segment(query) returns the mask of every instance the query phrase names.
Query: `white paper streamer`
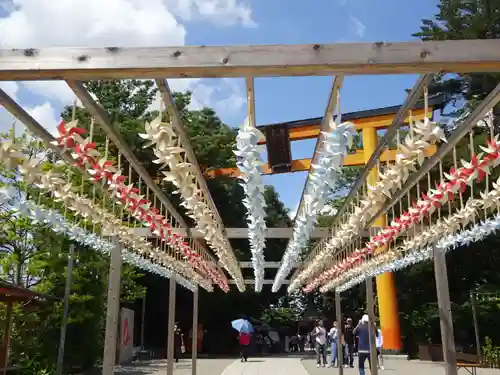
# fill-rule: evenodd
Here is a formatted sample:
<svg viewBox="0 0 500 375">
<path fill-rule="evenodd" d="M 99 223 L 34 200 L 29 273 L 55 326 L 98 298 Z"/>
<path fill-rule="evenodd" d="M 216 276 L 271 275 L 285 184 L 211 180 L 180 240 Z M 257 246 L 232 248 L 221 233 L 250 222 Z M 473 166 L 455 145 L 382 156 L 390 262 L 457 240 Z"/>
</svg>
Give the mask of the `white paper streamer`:
<svg viewBox="0 0 500 375">
<path fill-rule="evenodd" d="M 265 220 L 266 210 L 265 212 L 266 205 L 264 197 L 264 186 L 261 179 L 262 167 L 263 163 L 260 156 L 260 150 L 258 145 L 258 141 L 262 136 L 261 132 L 250 124 L 247 118 L 238 133 L 235 154 L 238 159 L 237 165 L 241 172 L 242 186 L 246 197 L 243 202 L 247 210 L 247 216 L 249 240 L 255 279 L 255 291 L 259 293 L 262 289 L 265 269 L 264 264 L 265 260 L 263 251 L 265 246 L 265 237 L 266 225 Z"/>
<path fill-rule="evenodd" d="M 144 148 L 153 146 L 153 151 L 158 159 L 153 162 L 167 168 L 168 166 L 168 171 L 163 172 L 166 181 L 170 182 L 178 188 L 174 193 L 180 194 L 183 199 L 182 205 L 188 210 L 190 217 L 194 219 L 198 230 L 204 234 L 204 238 L 218 256 L 219 262 L 229 273 L 234 279 L 239 290 L 243 291 L 245 287 L 239 266 L 227 240 L 218 224 L 214 214 L 207 203 L 202 190 L 198 189 L 196 166 L 188 162 L 181 154 L 185 154 L 185 150 L 179 146 L 179 141 L 171 123 L 162 122 L 160 115 L 150 123 L 146 123 L 145 127 L 146 133 L 138 135 L 149 141 Z"/>
<path fill-rule="evenodd" d="M 349 122 L 338 124 L 332 118 L 330 121 L 330 130 L 327 132 L 322 132 L 324 139 L 323 144 L 318 155 L 318 164 L 312 166 L 312 172 L 304 192 L 303 203 L 299 209 L 296 219 L 292 237 L 287 247 L 280 267 L 275 278 L 272 288 L 272 292 L 277 292 L 295 264 L 304 248 L 306 247 L 316 223 L 317 215 L 324 206 L 327 201 L 339 178 L 344 159 L 352 145 L 353 138 L 355 134 L 355 125 Z"/>
<path fill-rule="evenodd" d="M 332 238 L 327 242 L 324 249 L 307 265 L 291 283 L 288 288 L 288 293 L 297 290 L 304 281 L 311 278 L 318 273 L 331 258 L 337 249 L 349 243 L 366 223 L 379 209 L 394 192 L 401 188 L 408 178 L 411 171 L 415 170 L 415 165 L 423 163 L 425 158 L 425 149 L 440 140 L 446 141 L 444 134 L 438 123 L 426 119 L 412 124 L 413 136 L 408 135 L 400 147 L 394 164 L 388 165 L 380 175 L 379 181 L 374 186 L 370 186 L 366 195 L 360 202 L 348 219 L 346 223 L 342 225 Z"/>
<path fill-rule="evenodd" d="M 464 230 L 459 233 L 447 236 L 438 241 L 435 246 L 435 250 L 446 252 L 457 249 L 462 246 L 466 246 L 472 243 L 481 241 L 498 231 L 500 228 L 500 214 L 498 214 L 486 220 L 479 222 L 470 229 Z M 335 289 L 340 292 L 347 290 L 371 277 L 388 272 L 392 272 L 409 266 L 425 260 L 432 259 L 433 255 L 434 247 L 431 245 L 421 248 L 415 248 L 405 253 L 403 257 L 377 267 L 370 268 L 361 274 L 345 283 L 340 285 Z M 320 291 L 325 293 L 327 288 L 321 288 Z"/>
<path fill-rule="evenodd" d="M 56 211 L 42 207 L 29 200 L 22 199 L 18 199 L 18 190 L 12 187 L 0 188 L 0 204 L 9 206 L 12 210 L 18 214 L 29 218 L 33 224 L 40 224 L 47 225 L 50 229 L 56 233 L 62 234 L 74 241 L 84 246 L 91 248 L 104 254 L 109 255 L 113 248 L 113 244 L 93 233 L 91 233 L 80 227 L 67 221 L 62 214 Z M 122 257 L 124 261 L 137 267 L 145 271 L 156 274 L 162 277 L 169 278 L 174 277 L 177 282 L 184 287 L 192 291 L 196 288 L 196 285 L 169 269 L 154 263 L 124 248 L 122 252 Z M 199 285 L 205 287 L 210 284 Z"/>
</svg>

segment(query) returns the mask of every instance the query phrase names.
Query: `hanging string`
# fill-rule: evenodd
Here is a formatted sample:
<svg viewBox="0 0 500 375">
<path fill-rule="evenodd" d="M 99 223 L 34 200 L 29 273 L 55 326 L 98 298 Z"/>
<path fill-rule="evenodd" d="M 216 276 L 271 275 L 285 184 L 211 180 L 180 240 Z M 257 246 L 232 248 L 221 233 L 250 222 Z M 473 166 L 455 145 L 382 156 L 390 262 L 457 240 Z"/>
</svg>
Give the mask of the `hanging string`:
<svg viewBox="0 0 500 375">
<path fill-rule="evenodd" d="M 129 183 L 132 183 L 132 168 L 130 162 L 128 164 L 128 179 Z M 128 213 L 128 217 L 127 221 L 128 227 L 130 227 L 131 221 L 131 213 Z M 125 209 L 126 203 L 123 204 L 123 205 Z M 161 215 L 161 212 L 160 213 Z"/>
<path fill-rule="evenodd" d="M 457 153 L 456 146 L 454 146 L 453 149 L 453 157 L 454 169 L 457 170 L 458 168 L 457 157 Z M 463 209 L 463 197 L 461 191 L 459 193 L 460 204 L 460 208 Z"/>
<path fill-rule="evenodd" d="M 159 240 L 159 236 L 155 236 L 155 240 L 156 248 L 161 249 Z M 153 206 L 156 210 L 157 203 L 157 199 L 156 194 L 153 199 Z"/>
<path fill-rule="evenodd" d="M 413 121 L 412 110 L 409 110 L 409 128 L 408 126 L 409 130 L 410 139 L 412 140 L 414 139 L 413 126 Z"/>
<path fill-rule="evenodd" d="M 429 113 L 428 96 L 428 88 L 426 85 L 424 88 L 424 122 L 426 122 L 427 124 Z"/>
<path fill-rule="evenodd" d="M 109 151 L 109 139 L 106 135 L 105 142 L 105 147 L 104 156 L 104 160 L 107 160 Z M 103 210 L 106 209 L 107 205 L 107 196 L 104 192 L 103 194 L 103 198 L 102 205 Z M 101 182 L 103 189 L 105 189 L 106 180 L 102 179 Z"/>
<path fill-rule="evenodd" d="M 127 201 L 123 201 L 120 208 L 120 220 L 123 225 L 124 219 L 124 215 L 126 203 L 125 202 Z M 118 171 L 121 171 L 122 165 L 121 153 L 119 151 L 118 153 Z M 113 214 L 115 210 L 115 205 L 116 199 L 113 199 Z"/>
<path fill-rule="evenodd" d="M 340 102 L 340 91 L 338 88 L 337 93 L 337 99 L 336 103 L 337 111 L 337 119 L 338 119 L 337 123 L 340 124 L 342 120 L 342 116 Z"/>
<path fill-rule="evenodd" d="M 469 134 L 469 147 L 471 155 L 471 160 L 472 160 L 475 154 L 474 143 L 474 137 L 473 132 L 472 130 Z M 471 192 L 470 199 L 473 199 L 474 197 L 474 183 L 473 183 L 469 186 L 471 186 Z M 474 212 L 473 219 L 473 223 L 474 225 L 476 224 L 476 220 L 475 209 Z"/>
<path fill-rule="evenodd" d="M 439 163 L 439 165 L 440 183 L 443 184 L 444 180 L 443 165 L 441 160 Z M 451 203 L 449 199 L 448 201 L 448 213 L 450 216 L 451 212 Z M 438 208 L 438 219 L 441 219 L 441 205 L 439 205 Z"/>
</svg>

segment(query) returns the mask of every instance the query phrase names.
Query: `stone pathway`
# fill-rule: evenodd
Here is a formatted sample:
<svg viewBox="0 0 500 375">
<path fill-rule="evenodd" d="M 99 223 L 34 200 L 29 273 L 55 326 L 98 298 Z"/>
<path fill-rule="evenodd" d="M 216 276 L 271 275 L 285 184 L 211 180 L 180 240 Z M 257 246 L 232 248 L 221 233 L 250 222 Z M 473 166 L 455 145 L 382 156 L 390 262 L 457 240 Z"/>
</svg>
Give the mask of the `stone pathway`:
<svg viewBox="0 0 500 375">
<path fill-rule="evenodd" d="M 379 375 L 393 375 L 397 374 L 412 375 L 444 375 L 445 371 L 443 365 L 440 363 L 422 362 L 417 360 L 410 361 L 402 359 L 386 359 L 384 365 L 385 369 L 383 371 L 379 370 Z M 320 375 L 324 374 L 333 375 L 338 375 L 338 368 L 316 368 L 316 361 L 313 359 L 306 359 L 302 361 L 303 368 L 304 367 L 310 375 Z M 500 375 L 500 370 L 494 369 L 477 369 L 477 375 Z M 344 368 L 344 375 L 356 375 L 360 373 L 356 365 L 357 358 L 355 358 L 355 368 Z M 460 374 L 467 375 L 468 373 L 463 369 L 458 373 Z M 370 372 L 367 368 L 369 364 L 366 364 L 366 374 L 370 374 Z"/>
<path fill-rule="evenodd" d="M 150 361 L 142 361 L 126 366 L 121 366 L 115 370 L 115 375 L 166 375 L 167 361 L 165 360 L 152 360 Z M 225 368 L 229 365 L 234 362 L 234 358 L 229 359 L 199 359 L 197 363 L 197 375 L 218 375 L 222 374 Z M 191 375 L 191 359 L 181 359 L 178 364 L 174 364 L 174 375 Z"/>
<path fill-rule="evenodd" d="M 225 369 L 222 375 L 309 375 L 301 363 L 301 358 L 284 358 L 274 357 L 272 358 L 252 358 L 248 359 L 248 362 L 243 363 L 239 360 L 235 361 Z"/>
<path fill-rule="evenodd" d="M 332 368 L 316 368 L 316 362 L 313 358 L 302 359 L 298 357 L 263 357 L 259 358 L 251 358 L 245 363 L 234 359 L 198 359 L 197 375 L 324 375 L 338 375 L 338 369 Z M 444 369 L 442 364 L 416 361 L 409 361 L 402 359 L 386 359 L 385 364 L 385 371 L 379 371 L 379 375 L 393 375 L 397 374 L 412 375 L 444 375 Z M 156 360 L 154 361 L 144 361 L 128 366 L 119 367 L 115 372 L 116 375 L 166 375 L 166 360 Z M 175 365 L 174 375 L 191 375 L 191 360 L 185 359 Z M 477 375 L 500 375 L 500 370 L 490 369 L 477 369 Z M 344 375 L 356 375 L 360 373 L 357 368 L 348 368 L 344 370 Z M 467 375 L 466 370 L 461 370 L 459 374 Z M 369 369 L 365 372 L 369 375 Z"/>
</svg>

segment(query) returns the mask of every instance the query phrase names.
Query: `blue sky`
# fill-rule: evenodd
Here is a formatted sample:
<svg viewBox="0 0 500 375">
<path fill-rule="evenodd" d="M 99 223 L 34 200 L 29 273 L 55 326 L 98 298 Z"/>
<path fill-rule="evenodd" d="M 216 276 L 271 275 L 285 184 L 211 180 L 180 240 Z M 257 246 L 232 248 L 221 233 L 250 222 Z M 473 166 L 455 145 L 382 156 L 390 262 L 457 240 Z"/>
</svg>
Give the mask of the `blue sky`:
<svg viewBox="0 0 500 375">
<path fill-rule="evenodd" d="M 425 17 L 431 17 L 436 13 L 438 0 L 403 1 L 399 0 L 334 0 L 326 1 L 268 0 L 149 0 L 145 3 L 138 0 L 109 0 L 105 4 L 98 0 L 88 0 L 84 2 L 77 0 L 0 0 L 0 48 L 65 46 L 148 45 L 184 44 L 195 45 L 332 43 L 343 42 L 407 41 L 412 39 L 411 34 L 419 30 L 420 20 Z M 322 116 L 332 81 L 332 77 L 302 77 L 298 78 L 260 78 L 256 80 L 256 117 L 258 125 Z M 404 90 L 413 86 L 416 75 L 346 77 L 341 94 L 341 109 L 346 112 L 400 104 L 405 96 Z M 239 126 L 244 119 L 246 107 L 243 80 L 205 80 L 190 83 L 180 82 L 171 83 L 174 89 L 192 89 L 199 103 L 214 106 L 224 121 L 232 126 Z M 54 123 L 62 106 L 72 101 L 72 94 L 63 84 L 50 86 L 38 82 L 18 85 L 4 82 L 2 88 L 15 97 L 42 123 Z M 275 186 L 286 206 L 293 210 L 298 204 L 306 176 L 306 172 L 265 177 L 265 182 Z M 292 143 L 292 155 L 294 159 L 312 156 L 315 140 Z M 43 23 L 43 19 L 58 19 L 57 23 Z M 7 117 L 0 111 L 0 127 Z"/>
<path fill-rule="evenodd" d="M 418 31 L 421 19 L 433 16 L 437 11 L 437 0 L 404 1 L 398 0 L 349 0 L 327 1 L 311 0 L 307 2 L 277 0 L 251 2 L 254 20 L 259 24 L 256 28 L 242 28 L 232 34 L 217 26 L 193 24 L 187 35 L 187 44 L 281 44 L 390 41 L 407 41 L 412 39 L 411 34 Z M 332 77 L 288 77 L 286 78 L 260 78 L 255 81 L 256 101 L 256 117 L 257 125 L 322 116 L 332 81 Z M 411 88 L 417 77 L 413 75 L 393 75 L 389 76 L 368 76 L 346 77 L 341 94 L 341 110 L 347 112 L 400 104 L 405 98 L 404 89 Z M 265 183 L 274 185 L 286 206 L 293 211 L 297 206 L 307 174 L 306 172 L 265 177 Z M 294 159 L 312 157 L 315 140 L 292 142 L 292 155 Z M 245 116 L 244 107 L 240 114 L 223 118 L 232 125 L 238 125 Z M 210 28 L 210 32 L 206 34 L 200 30 Z"/>
</svg>

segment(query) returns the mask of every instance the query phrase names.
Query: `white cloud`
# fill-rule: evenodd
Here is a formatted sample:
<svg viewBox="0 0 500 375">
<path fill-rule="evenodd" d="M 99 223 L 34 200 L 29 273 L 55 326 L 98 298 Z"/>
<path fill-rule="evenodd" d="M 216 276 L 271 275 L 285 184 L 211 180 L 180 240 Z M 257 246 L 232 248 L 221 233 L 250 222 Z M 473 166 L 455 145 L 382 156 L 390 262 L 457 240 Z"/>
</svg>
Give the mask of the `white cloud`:
<svg viewBox="0 0 500 375">
<path fill-rule="evenodd" d="M 232 117 L 240 112 L 243 106 L 247 102 L 243 94 L 243 89 L 236 81 L 239 79 L 211 79 L 203 80 L 202 79 L 173 79 L 167 80 L 172 91 L 183 92 L 188 91 L 192 92 L 191 102 L 188 108 L 192 110 L 196 110 L 205 107 L 213 108 L 223 119 L 228 116 Z M 149 109 L 158 109 L 161 99 L 159 93 Z"/>
<path fill-rule="evenodd" d="M 161 0 L 150 0 L 146 1 L 132 0 L 88 0 L 84 1 L 76 0 L 14 0 L 17 9 L 3 19 L 0 28 L 0 44 L 1 48 L 56 47 L 93 47 L 116 46 L 173 45 L 183 45 L 186 32 L 184 27 L 178 23 L 172 14 Z"/>
<path fill-rule="evenodd" d="M 249 6 L 237 0 L 88 0 L 12 0 L 5 9 L 12 11 L 5 17 L 0 19 L 0 48 L 88 47 L 120 46 L 118 47 L 185 45 L 186 28 L 175 19 L 203 19 L 224 26 L 240 25 L 255 26 Z M 177 91 L 189 89 L 194 92 L 192 107 L 212 106 L 217 109 L 229 111 L 239 106 L 243 97 L 242 93 L 226 82 L 222 82 L 222 87 L 208 86 L 196 79 L 172 81 L 172 88 Z M 48 81 L 22 82 L 22 87 L 46 99 L 57 100 L 57 105 L 69 105 L 74 99 L 74 95 L 64 82 Z M 213 100 L 214 94 L 225 89 L 229 90 L 220 103 Z M 11 86 L 10 92 L 16 94 L 18 89 Z"/>
<path fill-rule="evenodd" d="M 48 102 L 46 102 L 41 105 L 36 106 L 32 108 L 25 108 L 26 111 L 37 121 L 46 129 L 52 134 L 56 134 L 56 126 L 60 121 L 60 117 L 53 106 Z"/>
<path fill-rule="evenodd" d="M 57 110 L 53 107 L 51 103 L 48 101 L 40 105 L 36 105 L 32 107 L 24 107 L 25 111 L 29 114 L 53 135 L 56 135 L 56 126 L 61 121 Z M 22 133 L 26 130 L 25 126 L 18 121 L 4 108 L 0 107 L 0 133 L 11 131 L 13 125 L 15 122 L 15 133 L 18 135 Z"/>
<path fill-rule="evenodd" d="M 23 81 L 22 86 L 37 95 L 54 99 L 58 100 L 62 105 L 67 105 L 72 103 L 75 99 L 75 95 L 68 85 L 63 81 Z"/>
<path fill-rule="evenodd" d="M 167 0 L 167 3 L 172 5 L 174 14 L 184 20 L 189 20 L 199 18 L 210 20 L 219 25 L 224 26 L 231 26 L 240 23 L 247 27 L 257 27 L 256 23 L 252 18 L 252 12 L 250 6 L 246 4 L 239 3 L 235 0 Z"/>
<path fill-rule="evenodd" d="M 354 34 L 355 32 L 356 36 L 361 38 L 362 37 L 365 35 L 366 27 L 360 20 L 353 16 L 351 16 L 350 19 L 352 25 L 354 29 Z"/>
<path fill-rule="evenodd" d="M 1 89 L 14 100 L 18 101 L 17 94 L 19 90 L 19 86 L 17 82 L 13 81 L 0 81 L 0 89 Z"/>
<path fill-rule="evenodd" d="M 294 220 L 296 215 L 297 215 L 297 211 L 299 206 L 299 204 L 298 202 L 294 209 L 289 211 L 288 215 L 290 218 L 290 219 Z"/>
</svg>

